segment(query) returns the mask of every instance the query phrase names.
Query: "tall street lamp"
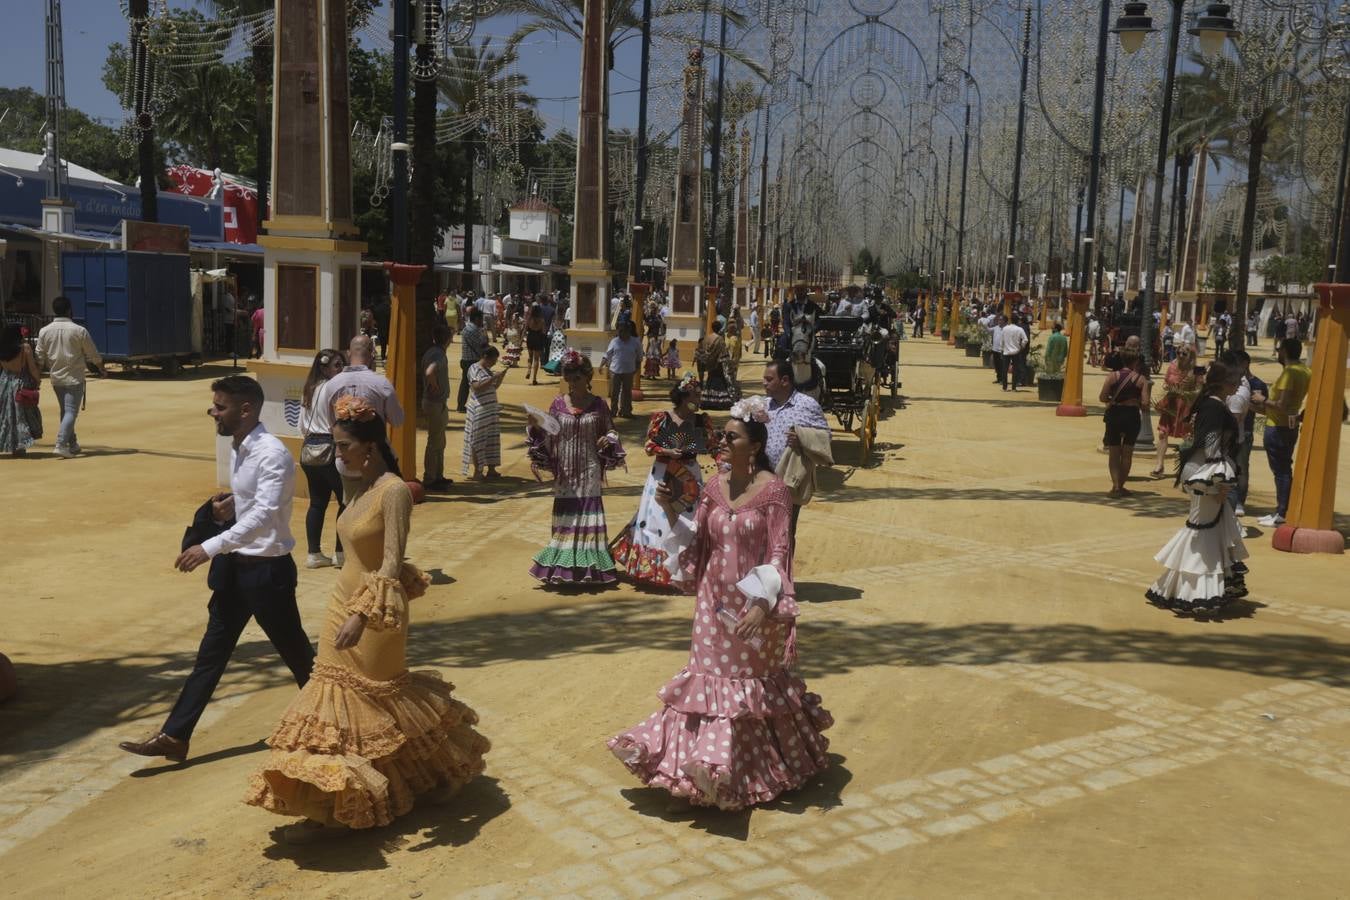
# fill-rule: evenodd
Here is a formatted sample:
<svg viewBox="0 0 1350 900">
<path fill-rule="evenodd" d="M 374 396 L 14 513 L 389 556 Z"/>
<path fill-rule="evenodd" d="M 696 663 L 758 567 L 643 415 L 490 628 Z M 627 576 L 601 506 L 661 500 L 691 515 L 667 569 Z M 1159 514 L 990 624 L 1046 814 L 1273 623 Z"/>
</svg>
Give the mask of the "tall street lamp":
<svg viewBox="0 0 1350 900">
<path fill-rule="evenodd" d="M 1155 163 L 1153 207 L 1150 212 L 1150 225 L 1145 253 L 1145 279 L 1142 301 L 1140 331 L 1141 348 L 1146 363 L 1151 362 L 1153 347 L 1153 311 L 1155 307 L 1155 285 L 1166 167 L 1169 153 L 1170 120 L 1177 59 L 1185 0 L 1171 0 L 1171 12 L 1159 134 Z M 1222 48 L 1225 41 L 1237 34 L 1232 18 L 1228 18 L 1229 5 L 1220 2 L 1209 4 L 1206 14 L 1198 18 L 1197 25 L 1189 31 L 1199 38 L 1202 50 L 1215 53 Z M 1155 30 L 1145 2 L 1133 2 L 1125 4 L 1125 12 L 1117 21 L 1115 30 L 1120 36 L 1122 49 L 1130 53 L 1137 51 L 1148 34 Z"/>
</svg>

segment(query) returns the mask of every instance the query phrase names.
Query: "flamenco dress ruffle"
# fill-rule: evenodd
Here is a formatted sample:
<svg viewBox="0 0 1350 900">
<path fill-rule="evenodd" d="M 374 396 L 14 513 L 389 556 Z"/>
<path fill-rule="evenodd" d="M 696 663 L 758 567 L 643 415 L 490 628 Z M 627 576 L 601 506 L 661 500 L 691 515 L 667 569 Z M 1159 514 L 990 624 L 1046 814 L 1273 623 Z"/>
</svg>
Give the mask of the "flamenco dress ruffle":
<svg viewBox="0 0 1350 900">
<path fill-rule="evenodd" d="M 271 811 L 359 829 L 385 825 L 411 810 L 417 796 L 439 789 L 455 791 L 484 770 L 483 756 L 490 748 L 489 742 L 472 727 L 479 721 L 474 711 L 452 696 L 453 687 L 434 672 L 404 672 L 389 680 L 367 678 L 349 668 L 320 661 L 268 740 L 271 751 L 262 768 L 252 776 L 244 801 Z M 408 565 L 399 581 L 373 573 L 365 574 L 362 587 L 342 611 L 366 614 L 367 628 L 377 632 L 402 628 L 406 607 L 405 586 L 425 578 Z"/>
<path fill-rule="evenodd" d="M 644 784 L 663 789 L 694 804 L 735 809 L 775 800 L 782 792 L 796 789 L 827 767 L 828 740 L 822 733 L 834 723 L 819 696 L 806 690 L 805 682 L 782 669 L 762 678 L 717 677 L 692 672 L 686 667 L 657 693 L 666 705 L 640 725 L 608 741 L 612 753 Z"/>
<path fill-rule="evenodd" d="M 1231 462 L 1222 460 L 1203 464 L 1185 473 L 1182 490 L 1191 496 L 1191 509 L 1186 522 L 1154 557 L 1166 570 L 1144 593 L 1151 604 L 1183 614 L 1201 614 L 1215 612 L 1246 595 L 1245 575 L 1248 569 L 1243 561 L 1248 557 L 1240 526 L 1231 507 L 1220 498 L 1220 485 L 1237 485 L 1237 472 Z"/>
</svg>

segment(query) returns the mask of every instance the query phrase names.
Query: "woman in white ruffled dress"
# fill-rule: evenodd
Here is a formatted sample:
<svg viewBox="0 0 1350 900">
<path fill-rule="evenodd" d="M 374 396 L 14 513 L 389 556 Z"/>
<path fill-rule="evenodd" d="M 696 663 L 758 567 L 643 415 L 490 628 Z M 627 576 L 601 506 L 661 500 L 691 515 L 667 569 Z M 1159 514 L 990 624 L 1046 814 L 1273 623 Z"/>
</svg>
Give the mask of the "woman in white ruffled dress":
<svg viewBox="0 0 1350 900">
<path fill-rule="evenodd" d="M 1225 502 L 1226 494 L 1237 486 L 1238 424 L 1224 402 L 1240 386 L 1241 372 L 1218 362 L 1209 365 L 1201 395 L 1192 412 L 1194 443 L 1182 453 L 1176 484 L 1190 497 L 1190 510 L 1185 524 L 1154 558 L 1166 568 L 1145 594 L 1150 603 L 1183 615 L 1212 615 L 1247 594 L 1245 582 L 1247 551 L 1243 543 L 1242 530 L 1231 506 Z"/>
</svg>

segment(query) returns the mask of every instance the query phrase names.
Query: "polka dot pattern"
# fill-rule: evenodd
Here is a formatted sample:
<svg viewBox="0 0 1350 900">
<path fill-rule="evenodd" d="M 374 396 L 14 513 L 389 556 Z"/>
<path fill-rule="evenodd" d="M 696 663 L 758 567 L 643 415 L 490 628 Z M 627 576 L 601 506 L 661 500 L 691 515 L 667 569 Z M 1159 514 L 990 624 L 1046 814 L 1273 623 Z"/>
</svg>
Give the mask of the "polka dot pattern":
<svg viewBox="0 0 1350 900">
<path fill-rule="evenodd" d="M 722 494 L 719 480 L 711 480 L 697 506 L 697 536 L 681 562 L 699 575 L 689 664 L 657 693 L 665 706 L 644 722 L 608 741 L 610 749 L 641 781 L 698 804 L 733 809 L 770 801 L 784 791 L 794 789 L 827 766 L 828 739 L 821 733 L 833 724 L 819 697 L 808 692 L 803 681 L 791 674 L 788 656 L 797 610 L 789 571 L 777 561 L 791 558 L 786 548 L 790 501 L 783 483 L 776 480 L 734 513 Z M 747 601 L 734 586 L 744 573 L 761 564 L 775 564 L 782 576 L 785 591 L 773 616 L 765 619 L 756 640 L 742 640 L 725 620 L 728 611 L 737 621 L 748 611 Z"/>
</svg>

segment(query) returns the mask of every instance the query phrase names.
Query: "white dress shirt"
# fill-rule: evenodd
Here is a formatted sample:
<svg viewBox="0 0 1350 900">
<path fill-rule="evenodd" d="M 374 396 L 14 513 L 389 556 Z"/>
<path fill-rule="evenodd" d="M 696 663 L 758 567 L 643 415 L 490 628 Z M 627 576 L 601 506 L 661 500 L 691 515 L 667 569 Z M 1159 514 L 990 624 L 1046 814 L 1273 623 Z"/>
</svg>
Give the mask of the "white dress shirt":
<svg viewBox="0 0 1350 900">
<path fill-rule="evenodd" d="M 296 544 L 290 526 L 295 484 L 295 464 L 292 455 L 282 442 L 259 423 L 231 453 L 231 487 L 234 502 L 235 524 L 226 531 L 202 543 L 203 550 L 212 558 L 221 553 L 235 552 L 242 556 L 275 557 L 289 554 Z"/>
<path fill-rule="evenodd" d="M 1027 346 L 1028 340 L 1027 334 L 1019 325 L 1009 324 L 1001 330 L 1002 351 L 1004 355 L 1015 355 L 1019 353 Z"/>
<path fill-rule="evenodd" d="M 1003 350 L 1003 335 L 1004 327 L 999 325 L 993 325 L 990 330 L 993 352 L 1002 354 Z"/>
</svg>

